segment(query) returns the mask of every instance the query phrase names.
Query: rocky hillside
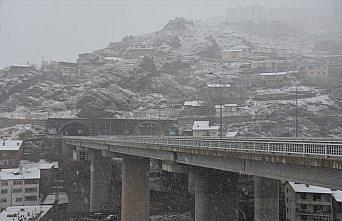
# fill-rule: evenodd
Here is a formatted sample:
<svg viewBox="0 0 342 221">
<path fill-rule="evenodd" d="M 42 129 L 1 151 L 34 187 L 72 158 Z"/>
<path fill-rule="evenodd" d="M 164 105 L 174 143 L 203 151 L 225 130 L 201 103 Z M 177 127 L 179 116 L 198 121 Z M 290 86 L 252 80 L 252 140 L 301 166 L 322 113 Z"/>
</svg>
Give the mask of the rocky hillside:
<svg viewBox="0 0 342 221">
<path fill-rule="evenodd" d="M 191 21 L 180 17 L 170 21 L 159 31 L 145 35 L 124 37 L 121 42 L 112 42 L 106 47 L 93 52 L 80 55 L 76 65 L 71 67 L 61 62 L 47 62 L 40 68 L 13 74 L 9 69 L 0 80 L 0 117 L 21 118 L 74 117 L 72 116 L 90 117 L 113 116 L 117 113 L 143 113 L 147 111 L 159 109 L 180 109 L 184 101 L 198 99 L 204 100 L 208 103 L 212 103 L 213 99 L 206 89 L 207 82 L 217 83 L 217 79 L 207 73 L 211 72 L 221 74 L 222 81 L 231 84 L 231 88 L 223 97 L 228 101 L 236 103 L 241 107 L 237 115 L 242 119 L 231 124 L 230 128 L 249 135 L 276 135 L 293 134 L 295 85 L 299 87 L 298 105 L 301 135 L 341 136 L 342 124 L 339 120 L 342 113 L 341 96 L 341 89 L 307 84 L 298 76 L 294 74 L 283 79 L 270 81 L 242 71 L 243 62 L 222 62 L 222 49 L 246 49 L 255 51 L 250 54 L 252 60 L 269 59 L 285 59 L 289 64 L 289 70 L 296 70 L 299 62 L 304 62 L 308 54 L 313 52 L 312 35 L 288 28 L 277 35 L 266 34 L 275 30 L 274 24 L 264 26 L 261 32 L 247 25 L 243 26 L 207 21 Z M 273 48 L 275 52 L 264 52 L 265 48 Z"/>
</svg>

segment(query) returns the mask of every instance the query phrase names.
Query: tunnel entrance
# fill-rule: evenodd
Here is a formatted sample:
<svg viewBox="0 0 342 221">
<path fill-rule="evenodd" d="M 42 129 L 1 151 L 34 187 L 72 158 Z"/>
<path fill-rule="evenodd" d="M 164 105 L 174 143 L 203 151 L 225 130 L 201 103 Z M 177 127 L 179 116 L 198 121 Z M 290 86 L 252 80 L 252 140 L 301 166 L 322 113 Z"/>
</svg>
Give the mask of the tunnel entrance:
<svg viewBox="0 0 342 221">
<path fill-rule="evenodd" d="M 133 135 L 137 135 L 154 136 L 159 136 L 164 135 L 164 131 L 162 127 L 157 123 L 148 121 L 138 124 L 134 129 L 133 134 Z"/>
<path fill-rule="evenodd" d="M 90 134 L 90 130 L 88 125 L 79 121 L 75 121 L 73 122 L 69 122 L 63 125 L 60 130 L 59 134 L 61 135 L 68 136 L 89 136 Z"/>
</svg>

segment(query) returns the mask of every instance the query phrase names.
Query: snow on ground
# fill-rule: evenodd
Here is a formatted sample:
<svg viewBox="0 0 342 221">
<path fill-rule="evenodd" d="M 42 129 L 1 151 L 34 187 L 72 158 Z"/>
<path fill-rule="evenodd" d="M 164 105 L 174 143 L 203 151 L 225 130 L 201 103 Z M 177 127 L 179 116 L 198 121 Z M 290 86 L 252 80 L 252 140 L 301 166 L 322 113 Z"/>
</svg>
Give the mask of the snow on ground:
<svg viewBox="0 0 342 221">
<path fill-rule="evenodd" d="M 40 119 L 55 118 L 59 118 L 76 117 L 79 110 L 77 109 L 68 110 L 52 111 L 45 110 L 40 112 L 36 111 L 33 111 L 26 107 L 20 106 L 18 107 L 17 107 L 15 111 L 11 112 L 0 112 L 0 117 L 2 118 L 17 119 Z"/>
<path fill-rule="evenodd" d="M 5 128 L 1 128 L 0 131 L 0 135 L 1 137 L 5 137 L 9 139 L 20 139 L 20 134 L 27 133 L 37 134 L 41 132 L 43 129 L 37 126 L 36 126 L 29 124 L 18 124 L 18 125 L 11 127 Z"/>
</svg>

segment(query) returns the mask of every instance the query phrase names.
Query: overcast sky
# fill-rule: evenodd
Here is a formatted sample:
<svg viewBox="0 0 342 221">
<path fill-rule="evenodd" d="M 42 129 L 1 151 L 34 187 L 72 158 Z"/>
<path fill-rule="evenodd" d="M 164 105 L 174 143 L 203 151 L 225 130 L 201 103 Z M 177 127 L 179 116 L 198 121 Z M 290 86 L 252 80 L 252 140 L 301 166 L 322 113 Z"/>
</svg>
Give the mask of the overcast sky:
<svg viewBox="0 0 342 221">
<path fill-rule="evenodd" d="M 115 0 L 111 1 L 106 0 L 0 0 L 0 68 L 13 64 L 17 64 L 31 62 L 40 64 L 43 56 L 47 60 L 58 60 L 75 61 L 78 54 L 91 51 L 105 46 L 111 41 L 117 41 L 126 35 L 147 33 L 161 29 L 167 21 L 177 16 L 195 19 L 213 16 L 224 16 L 225 8 L 242 1 L 209 0 L 205 1 L 189 0 L 182 1 L 178 0 L 171 1 L 161 0 L 131 0 L 121 1 Z M 245 0 L 246 5 L 253 0 Z M 275 2 L 268 0 L 269 4 Z"/>
</svg>

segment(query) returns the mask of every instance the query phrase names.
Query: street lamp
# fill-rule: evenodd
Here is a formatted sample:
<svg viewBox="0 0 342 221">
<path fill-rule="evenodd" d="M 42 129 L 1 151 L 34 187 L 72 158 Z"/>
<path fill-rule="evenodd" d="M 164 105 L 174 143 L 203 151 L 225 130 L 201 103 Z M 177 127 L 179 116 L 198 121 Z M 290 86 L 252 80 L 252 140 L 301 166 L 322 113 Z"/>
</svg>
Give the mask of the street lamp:
<svg viewBox="0 0 342 221">
<path fill-rule="evenodd" d="M 218 80 L 220 85 L 219 86 L 219 91 L 220 107 L 220 139 L 222 139 L 223 131 L 222 116 L 222 110 L 223 106 L 222 97 L 222 85 L 223 87 L 222 83 L 221 78 L 217 75 L 213 73 L 209 73 L 209 75 L 211 75 L 215 76 Z"/>
</svg>

